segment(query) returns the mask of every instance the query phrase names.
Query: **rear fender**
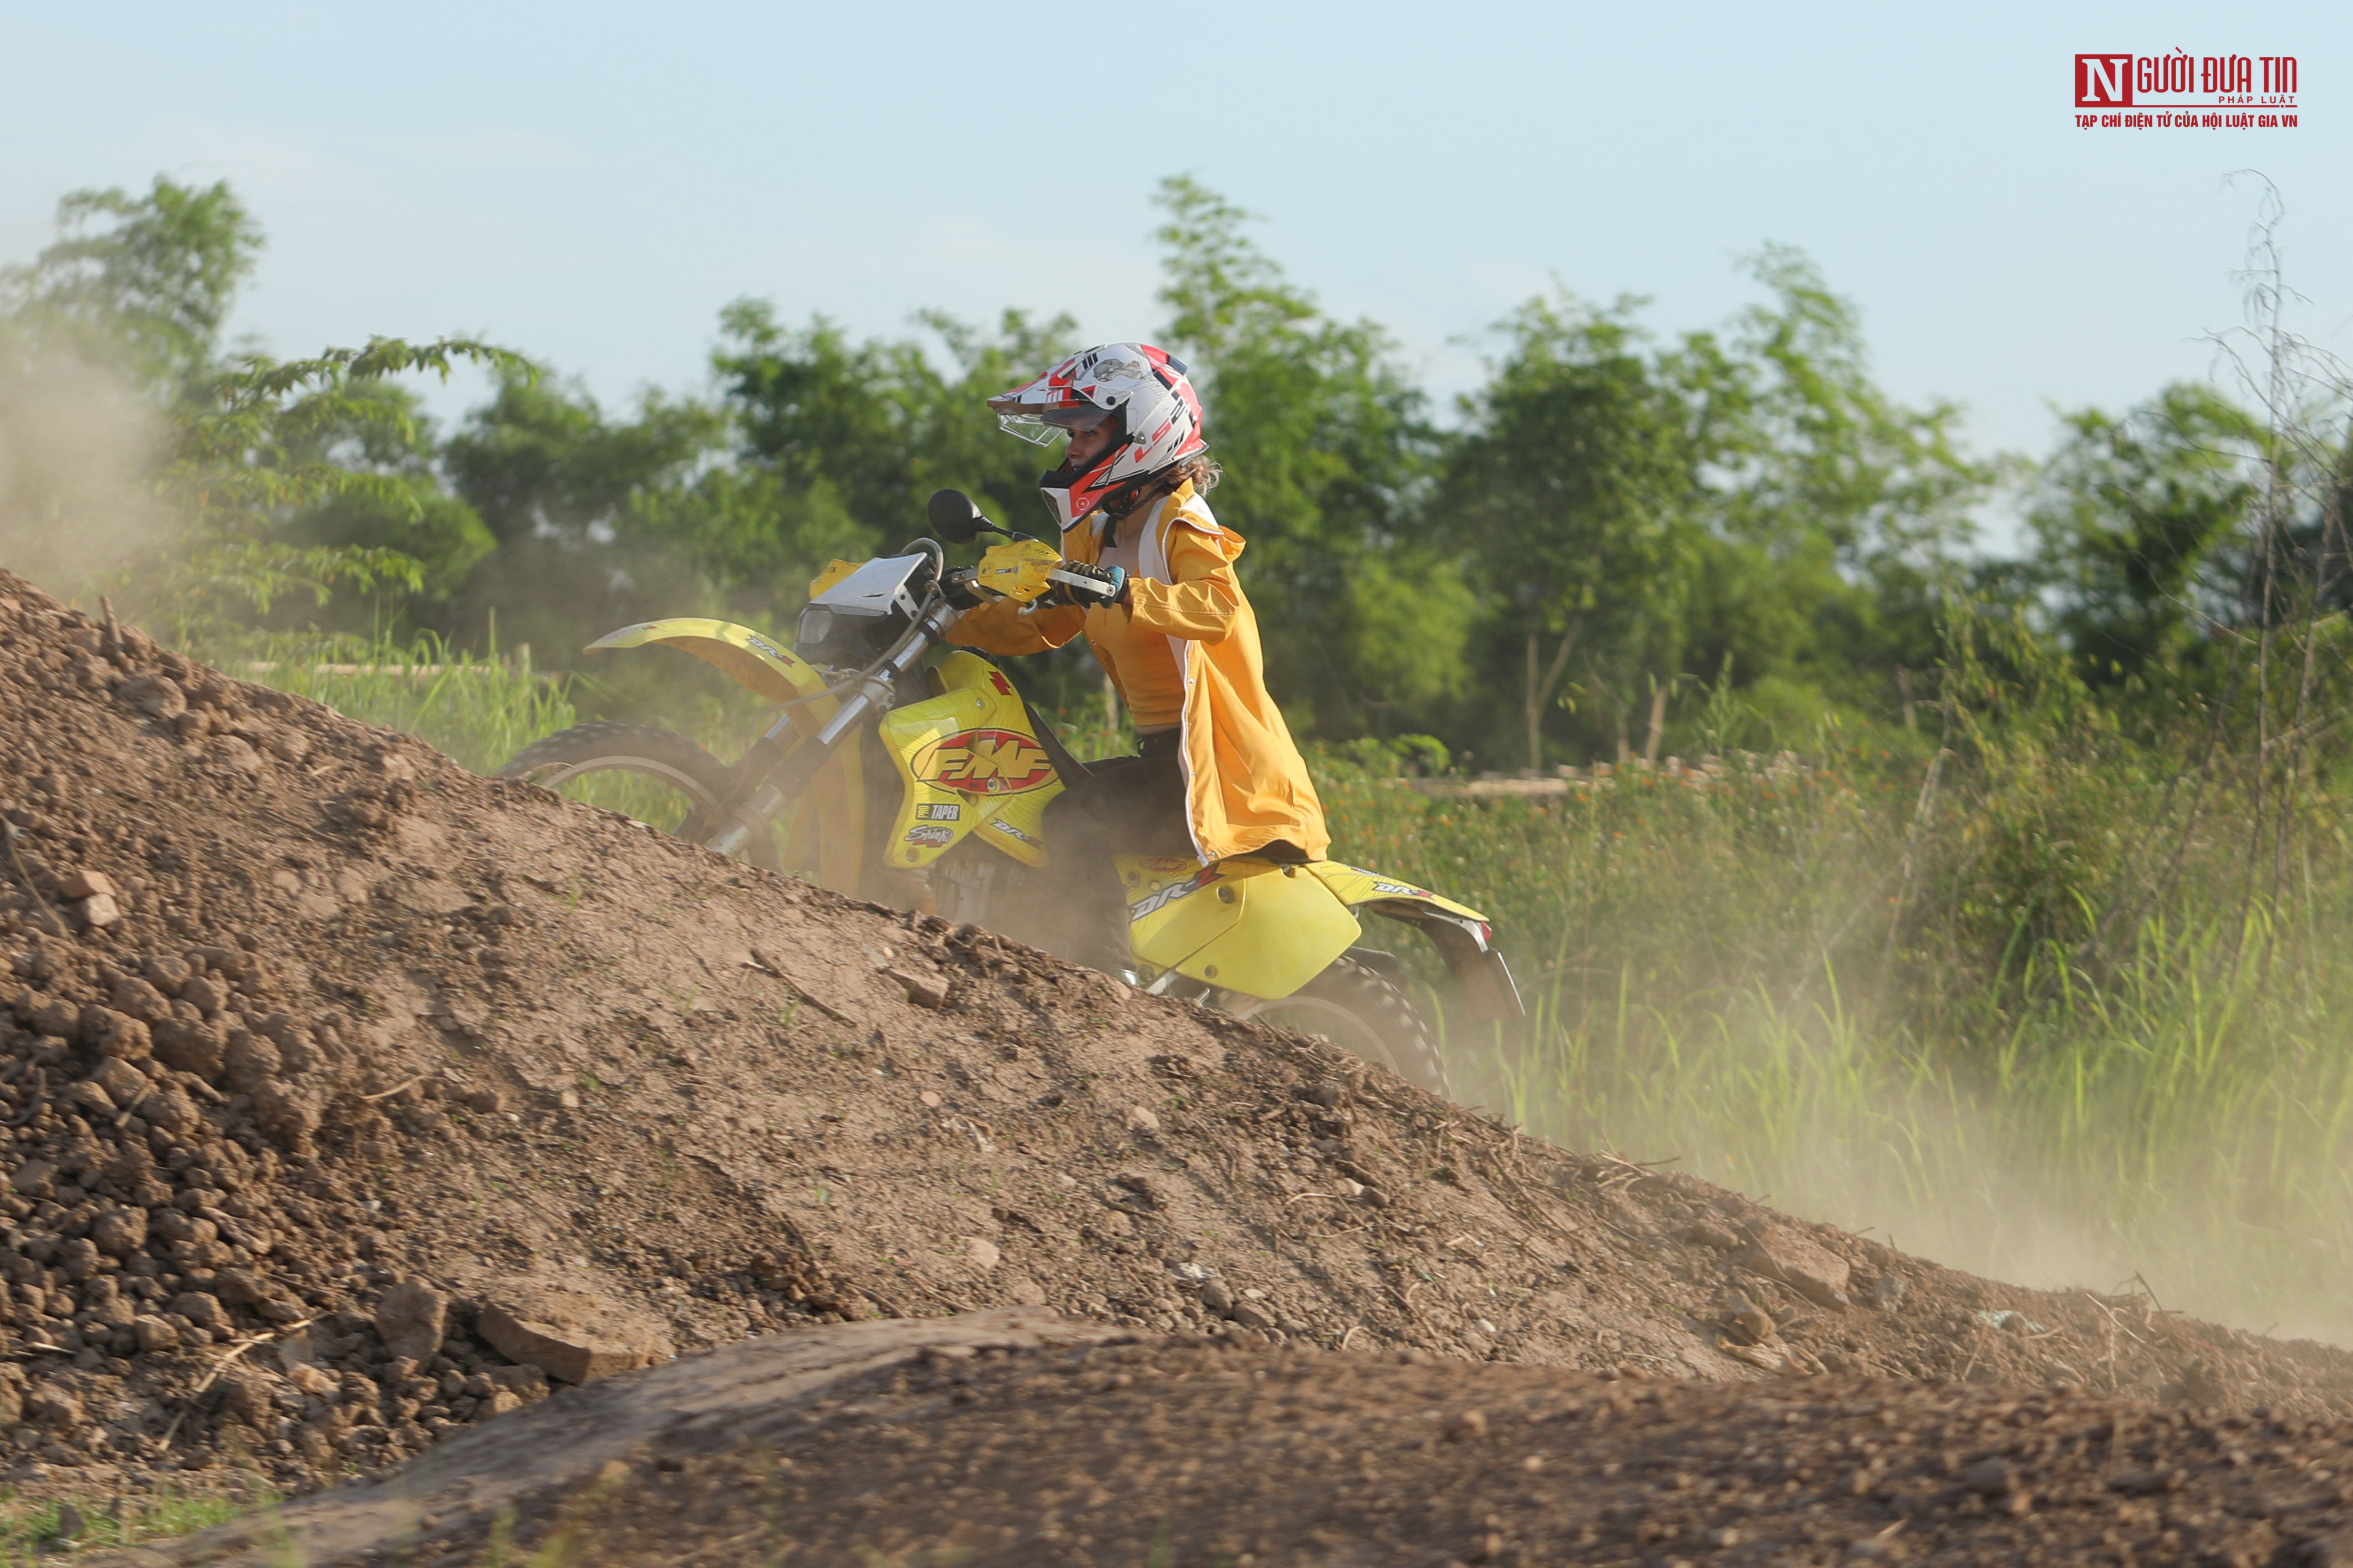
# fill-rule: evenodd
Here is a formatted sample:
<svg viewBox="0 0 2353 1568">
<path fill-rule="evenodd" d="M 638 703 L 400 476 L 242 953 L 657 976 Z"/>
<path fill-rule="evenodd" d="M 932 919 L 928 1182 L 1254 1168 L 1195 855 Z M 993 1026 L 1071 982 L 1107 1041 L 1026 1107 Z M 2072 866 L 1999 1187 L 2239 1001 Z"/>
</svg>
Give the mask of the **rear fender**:
<svg viewBox="0 0 2353 1568">
<path fill-rule="evenodd" d="M 1307 867 L 1352 912 L 1368 910 L 1418 928 L 1431 940 L 1461 988 L 1474 1017 L 1504 1021 L 1525 1017 L 1525 1008 L 1503 955 L 1493 948 L 1491 924 L 1480 911 L 1410 883 L 1339 862 L 1315 862 Z"/>
<path fill-rule="evenodd" d="M 1156 968 L 1265 1001 L 1291 995 L 1353 946 L 1362 933 L 1356 917 L 1306 868 L 1280 865 L 1252 857 L 1233 858 L 1205 868 L 1189 860 L 1119 857 L 1116 861 L 1129 901 L 1131 947 L 1140 961 Z"/>
</svg>

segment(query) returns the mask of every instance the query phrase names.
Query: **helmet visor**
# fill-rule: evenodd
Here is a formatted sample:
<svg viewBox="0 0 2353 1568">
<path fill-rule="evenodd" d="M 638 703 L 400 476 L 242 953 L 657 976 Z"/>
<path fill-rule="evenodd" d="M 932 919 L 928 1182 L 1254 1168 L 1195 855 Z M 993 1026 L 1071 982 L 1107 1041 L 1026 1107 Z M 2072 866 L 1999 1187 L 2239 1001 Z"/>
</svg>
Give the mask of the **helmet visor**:
<svg viewBox="0 0 2353 1568">
<path fill-rule="evenodd" d="M 1094 407 L 1001 413 L 998 417 L 1000 429 L 1039 447 L 1047 446 L 1059 437 L 1096 428 L 1112 416 L 1107 411 Z"/>
</svg>

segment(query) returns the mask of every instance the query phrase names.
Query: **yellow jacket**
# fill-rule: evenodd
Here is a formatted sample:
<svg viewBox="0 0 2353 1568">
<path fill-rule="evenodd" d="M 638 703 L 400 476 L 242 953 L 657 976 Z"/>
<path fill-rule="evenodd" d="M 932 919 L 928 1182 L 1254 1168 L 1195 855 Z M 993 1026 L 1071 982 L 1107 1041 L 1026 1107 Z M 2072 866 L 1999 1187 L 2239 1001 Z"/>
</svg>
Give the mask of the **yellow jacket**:
<svg viewBox="0 0 2353 1568">
<path fill-rule="evenodd" d="M 1287 841 L 1315 860 L 1325 857 L 1330 839 L 1319 797 L 1265 679 L 1256 617 L 1231 569 L 1246 542 L 1218 521 L 1188 482 L 1152 505 L 1138 544 L 1142 569 L 1132 582 L 1127 606 L 1048 606 L 1024 616 L 1002 601 L 967 612 L 952 626 L 949 640 L 1012 657 L 1062 647 L 1083 631 L 1133 711 L 1147 710 L 1159 693 L 1140 690 L 1130 698 L 1121 674 L 1148 680 L 1147 638 L 1163 637 L 1182 679 L 1180 753 L 1187 784 L 1188 825 L 1195 847 L 1205 862 L 1251 853 L 1277 841 Z M 1062 539 L 1065 557 L 1092 565 L 1101 557 L 1104 516 L 1099 512 Z M 1136 526 L 1141 510 L 1124 524 Z"/>
</svg>

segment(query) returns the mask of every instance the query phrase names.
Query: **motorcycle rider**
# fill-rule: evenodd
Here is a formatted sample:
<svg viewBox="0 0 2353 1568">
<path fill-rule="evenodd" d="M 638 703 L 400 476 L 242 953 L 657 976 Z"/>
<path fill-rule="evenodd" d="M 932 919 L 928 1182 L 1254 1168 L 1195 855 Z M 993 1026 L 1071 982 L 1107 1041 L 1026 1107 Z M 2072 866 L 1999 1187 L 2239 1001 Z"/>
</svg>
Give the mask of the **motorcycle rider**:
<svg viewBox="0 0 2353 1568">
<path fill-rule="evenodd" d="M 1029 615 L 1001 600 L 965 613 L 949 639 L 1002 656 L 1059 648 L 1083 633 L 1133 719 L 1141 754 L 1091 763 L 1048 810 L 1048 843 L 1065 876 L 1059 950 L 1108 970 L 1127 964 L 1125 897 L 1109 858 L 1115 853 L 1190 858 L 1204 864 L 1247 854 L 1289 862 L 1324 858 L 1330 842 L 1322 805 L 1280 710 L 1266 687 L 1256 617 L 1232 568 L 1245 541 L 1217 521 L 1205 498 L 1220 475 L 1201 434 L 1201 406 L 1182 363 L 1153 345 L 1124 342 L 1093 347 L 988 402 L 1005 429 L 1042 445 L 1067 435 L 1061 464 L 1040 477 L 1040 491 L 1061 532 L 1061 552 L 1083 584 L 1060 584 Z"/>
</svg>

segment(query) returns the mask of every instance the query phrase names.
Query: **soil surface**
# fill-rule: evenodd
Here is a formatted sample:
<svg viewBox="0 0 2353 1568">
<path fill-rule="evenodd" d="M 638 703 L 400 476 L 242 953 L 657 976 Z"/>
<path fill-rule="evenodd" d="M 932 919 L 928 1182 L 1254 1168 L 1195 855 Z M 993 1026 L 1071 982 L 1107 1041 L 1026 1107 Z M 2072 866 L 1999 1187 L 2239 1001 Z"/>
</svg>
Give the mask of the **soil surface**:
<svg viewBox="0 0 2353 1568">
<path fill-rule="evenodd" d="M 616 1379 L 458 1439 L 381 1485 L 338 1489 L 276 1517 L 110 1561 L 185 1568 L 401 1562 L 427 1568 L 514 1560 L 577 1564 L 1271 1564 L 1989 1563 L 2329 1563 L 2353 1542 L 2353 1423 L 2169 1408 L 2109 1396 L 1838 1376 L 1743 1385 L 1445 1361 L 1415 1351 L 1379 1359 L 1188 1335 L 1104 1343 L 1119 1331 L 1030 1310 L 798 1331 Z"/>
<path fill-rule="evenodd" d="M 262 1483 L 290 1494 L 395 1467 L 447 1436 L 582 1380 L 780 1330 L 1026 1304 L 1131 1331 L 1246 1340 L 1273 1365 L 1309 1347 L 1389 1355 L 1363 1376 L 1428 1378 L 1395 1353 L 1741 1384 L 1704 1398 L 1789 1400 L 1826 1378 L 1936 1379 L 2316 1417 L 2349 1408 L 2353 1356 L 2197 1323 L 2138 1296 L 2033 1291 L 1968 1277 L 1680 1174 L 1546 1146 L 1313 1040 L 1141 994 L 997 938 L 759 872 L 529 786 L 473 777 L 418 742 L 211 671 L 0 574 L 0 1470 L 22 1492 Z M 1958 1398 L 1887 1385 L 1882 1399 Z"/>
</svg>

